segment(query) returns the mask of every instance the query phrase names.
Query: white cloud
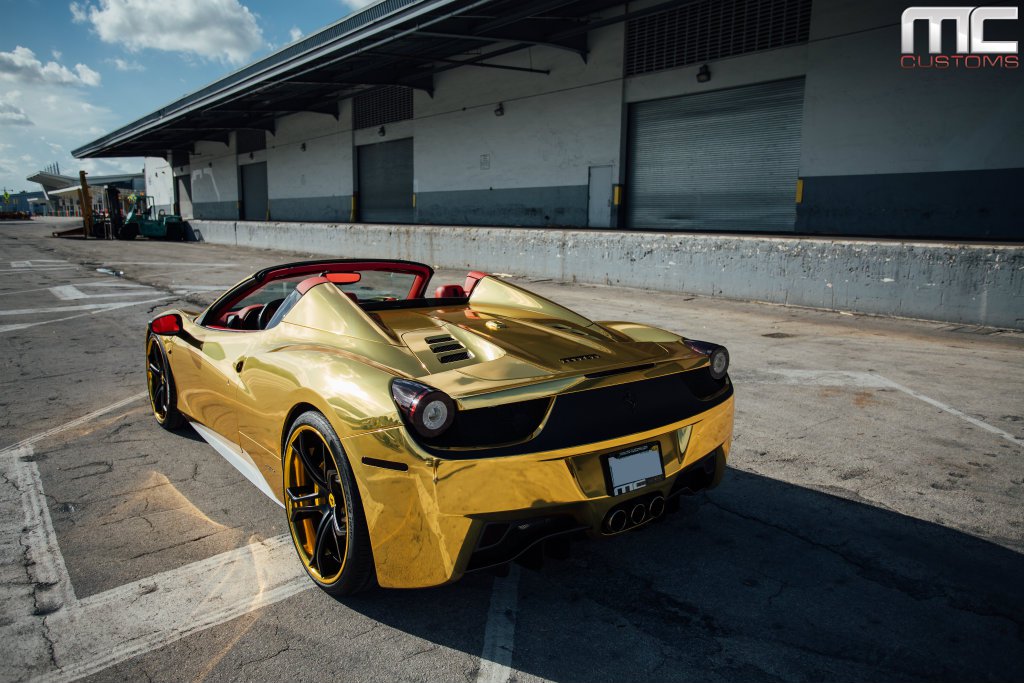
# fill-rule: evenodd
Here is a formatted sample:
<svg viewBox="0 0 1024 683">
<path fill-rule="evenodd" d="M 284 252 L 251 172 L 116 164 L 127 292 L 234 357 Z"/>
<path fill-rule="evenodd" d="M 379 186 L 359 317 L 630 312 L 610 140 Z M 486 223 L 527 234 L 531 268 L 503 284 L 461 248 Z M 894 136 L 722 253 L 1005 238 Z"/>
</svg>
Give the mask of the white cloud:
<svg viewBox="0 0 1024 683">
<path fill-rule="evenodd" d="M 12 52 L 0 52 L 0 80 L 12 81 L 27 84 L 37 83 L 61 85 L 79 85 L 96 86 L 100 84 L 101 78 L 99 74 L 84 64 L 76 64 L 73 70 L 54 61 L 43 64 L 31 49 L 18 45 Z"/>
<path fill-rule="evenodd" d="M 293 42 L 297 41 L 303 37 L 303 31 L 297 27 L 293 27 L 289 30 L 290 41 Z"/>
<path fill-rule="evenodd" d="M 69 6 L 72 16 L 73 23 L 85 23 L 88 19 L 88 15 L 85 8 L 77 2 L 71 2 Z"/>
<path fill-rule="evenodd" d="M 124 72 L 135 71 L 140 72 L 145 71 L 145 67 L 140 63 L 133 61 L 128 61 L 120 58 L 108 59 L 107 62 L 113 64 L 118 71 Z"/>
<path fill-rule="evenodd" d="M 103 42 L 122 46 L 131 51 L 150 49 L 190 54 L 236 64 L 245 62 L 256 51 L 265 47 L 263 36 L 254 14 L 237 0 L 178 0 L 171 2 L 164 0 L 98 0 L 98 4 L 72 3 L 70 7 L 74 21 L 88 21 Z"/>
<path fill-rule="evenodd" d="M 14 104 L 7 102 L 0 102 L 0 126 L 31 126 L 33 123 L 24 110 Z"/>
<path fill-rule="evenodd" d="M 76 64 L 75 71 L 82 83 L 89 86 L 98 86 L 101 81 L 101 77 L 99 73 L 93 70 L 86 65 L 82 64 Z"/>
<path fill-rule="evenodd" d="M 341 0 L 342 6 L 351 12 L 356 11 L 375 3 L 378 0 Z"/>
<path fill-rule="evenodd" d="M 54 60 L 59 61 L 62 57 L 62 52 L 58 50 L 54 49 L 52 51 L 51 49 L 51 54 Z"/>
</svg>

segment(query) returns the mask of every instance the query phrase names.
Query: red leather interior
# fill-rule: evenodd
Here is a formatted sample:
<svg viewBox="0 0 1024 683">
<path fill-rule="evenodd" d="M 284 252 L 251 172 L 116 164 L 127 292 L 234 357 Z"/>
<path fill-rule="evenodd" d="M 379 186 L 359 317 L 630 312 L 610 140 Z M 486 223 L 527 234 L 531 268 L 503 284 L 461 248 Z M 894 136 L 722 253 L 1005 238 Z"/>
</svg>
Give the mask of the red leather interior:
<svg viewBox="0 0 1024 683">
<path fill-rule="evenodd" d="M 435 298 L 451 298 L 466 297 L 466 290 L 460 285 L 456 284 L 450 284 L 448 285 L 442 285 L 437 287 L 435 293 Z"/>
</svg>

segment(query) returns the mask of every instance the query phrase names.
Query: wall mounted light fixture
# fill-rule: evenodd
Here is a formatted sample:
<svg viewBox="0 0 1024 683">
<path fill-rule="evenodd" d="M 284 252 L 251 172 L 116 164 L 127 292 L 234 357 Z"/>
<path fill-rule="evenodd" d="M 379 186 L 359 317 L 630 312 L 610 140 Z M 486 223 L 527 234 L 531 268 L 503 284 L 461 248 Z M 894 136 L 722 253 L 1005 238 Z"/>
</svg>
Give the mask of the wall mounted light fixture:
<svg viewBox="0 0 1024 683">
<path fill-rule="evenodd" d="M 500 117 L 504 115 L 505 111 L 503 105 L 500 101 L 494 111 L 495 116 Z"/>
<path fill-rule="evenodd" d="M 382 137 L 386 136 L 386 131 L 384 126 L 382 124 L 378 130 L 378 135 Z"/>
<path fill-rule="evenodd" d="M 700 68 L 697 74 L 696 78 L 699 83 L 705 83 L 711 81 L 711 73 L 708 65 L 704 63 Z"/>
</svg>

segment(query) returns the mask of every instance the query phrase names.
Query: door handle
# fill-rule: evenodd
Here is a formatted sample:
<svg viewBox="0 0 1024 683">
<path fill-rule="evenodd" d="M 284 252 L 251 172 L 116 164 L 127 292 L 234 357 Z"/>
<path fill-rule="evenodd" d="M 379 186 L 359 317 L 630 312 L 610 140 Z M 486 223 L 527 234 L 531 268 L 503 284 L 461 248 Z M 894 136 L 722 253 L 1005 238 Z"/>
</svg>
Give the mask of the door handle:
<svg viewBox="0 0 1024 683">
<path fill-rule="evenodd" d="M 243 356 L 236 361 L 234 367 L 237 373 L 241 373 L 243 369 L 245 361 L 246 361 L 246 357 Z"/>
</svg>

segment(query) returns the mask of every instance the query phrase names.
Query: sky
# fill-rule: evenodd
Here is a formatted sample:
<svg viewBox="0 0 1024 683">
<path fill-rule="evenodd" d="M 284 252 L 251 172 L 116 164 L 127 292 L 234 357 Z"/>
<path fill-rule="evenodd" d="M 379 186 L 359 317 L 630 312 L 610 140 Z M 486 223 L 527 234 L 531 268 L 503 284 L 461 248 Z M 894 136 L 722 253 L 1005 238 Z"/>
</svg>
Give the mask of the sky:
<svg viewBox="0 0 1024 683">
<path fill-rule="evenodd" d="M 0 0 L 0 157 L 0 187 L 14 192 L 41 189 L 24 178 L 55 162 L 64 175 L 76 175 L 81 168 L 92 174 L 141 172 L 143 159 L 74 160 L 69 151 L 101 136 L 341 18 L 377 0 L 78 0 L 74 2 L 42 0 Z"/>
</svg>

